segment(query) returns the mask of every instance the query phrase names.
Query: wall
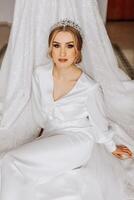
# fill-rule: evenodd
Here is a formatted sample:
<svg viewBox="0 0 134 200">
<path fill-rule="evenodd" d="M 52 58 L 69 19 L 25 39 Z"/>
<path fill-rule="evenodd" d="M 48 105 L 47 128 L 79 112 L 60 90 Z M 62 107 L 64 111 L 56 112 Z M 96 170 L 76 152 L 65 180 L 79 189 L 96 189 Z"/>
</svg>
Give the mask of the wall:
<svg viewBox="0 0 134 200">
<path fill-rule="evenodd" d="M 125 20 L 123 21 L 130 20 L 134 20 L 134 0 L 109 0 L 108 3 L 108 20 Z"/>
<path fill-rule="evenodd" d="M 13 18 L 13 12 L 14 8 L 15 0 L 0 0 L 0 22 L 6 22 L 11 23 Z"/>
</svg>

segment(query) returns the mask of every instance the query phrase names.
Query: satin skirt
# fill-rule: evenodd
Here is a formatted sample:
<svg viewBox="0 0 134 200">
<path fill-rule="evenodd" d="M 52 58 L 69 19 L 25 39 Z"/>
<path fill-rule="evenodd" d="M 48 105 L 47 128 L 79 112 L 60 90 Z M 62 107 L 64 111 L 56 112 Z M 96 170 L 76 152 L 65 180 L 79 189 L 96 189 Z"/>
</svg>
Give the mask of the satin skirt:
<svg viewBox="0 0 134 200">
<path fill-rule="evenodd" d="M 93 147 L 93 142 L 87 136 L 82 133 L 78 132 L 77 134 L 72 132 L 68 134 L 57 134 L 50 137 L 45 137 L 43 136 L 30 143 L 24 145 L 3 155 L 3 158 L 1 158 L 1 187 L 0 200 L 27 200 L 32 199 L 30 200 L 39 199 L 48 199 L 45 194 L 40 194 L 39 189 L 39 185 L 43 185 L 54 180 L 56 177 L 74 170 L 83 166 L 87 163 L 91 154 Z M 69 194 L 71 199 L 74 195 Z"/>
<path fill-rule="evenodd" d="M 39 138 L 33 141 L 2 155 L 1 156 L 0 164 L 1 168 L 1 183 L 0 200 L 72 200 L 126 200 L 123 183 L 124 173 L 119 162 L 101 146 L 94 144 L 93 140 L 82 130 L 76 130 L 72 131 L 63 131 L 55 132 L 49 136 L 44 134 Z"/>
</svg>

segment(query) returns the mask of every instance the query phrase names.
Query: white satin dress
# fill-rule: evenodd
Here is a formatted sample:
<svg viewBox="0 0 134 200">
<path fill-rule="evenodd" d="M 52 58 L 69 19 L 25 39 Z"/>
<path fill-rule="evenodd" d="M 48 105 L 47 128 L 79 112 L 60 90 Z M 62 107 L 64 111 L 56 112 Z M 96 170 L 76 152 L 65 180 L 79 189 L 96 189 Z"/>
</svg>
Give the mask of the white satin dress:
<svg viewBox="0 0 134 200">
<path fill-rule="evenodd" d="M 102 93 L 98 83 L 95 82 L 83 72 L 73 88 L 67 94 L 55 102 L 53 98 L 53 82 L 52 71 L 53 67 L 50 63 L 48 66 L 43 66 L 39 67 L 34 71 L 33 78 L 33 91 L 32 95 L 33 105 L 33 114 L 40 128 L 44 128 L 42 136 L 30 143 L 24 145 L 5 154 L 1 160 L 1 185 L 0 200 L 81 200 L 112 200 L 113 196 L 115 200 L 125 200 L 124 193 L 120 188 L 121 184 L 118 176 L 115 179 L 114 174 L 110 175 L 110 167 L 109 172 L 105 171 L 108 181 L 110 177 L 114 177 L 108 184 L 102 180 L 102 184 L 97 178 L 89 162 L 93 151 L 93 147 L 96 142 L 104 144 L 104 145 L 109 152 L 114 151 L 116 147 L 113 139 L 113 132 L 105 115 Z M 108 191 L 103 188 L 103 185 L 107 185 Z M 111 193 L 112 197 L 108 197 Z"/>
</svg>

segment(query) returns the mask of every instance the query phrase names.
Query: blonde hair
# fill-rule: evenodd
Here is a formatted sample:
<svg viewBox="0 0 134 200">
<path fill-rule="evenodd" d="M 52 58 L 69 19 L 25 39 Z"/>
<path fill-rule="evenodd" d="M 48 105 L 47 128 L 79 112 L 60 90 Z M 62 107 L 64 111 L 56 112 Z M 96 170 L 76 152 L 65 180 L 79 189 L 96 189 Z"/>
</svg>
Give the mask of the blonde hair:
<svg viewBox="0 0 134 200">
<path fill-rule="evenodd" d="M 52 44 L 54 39 L 58 33 L 64 31 L 64 32 L 68 32 L 72 34 L 74 38 L 76 51 L 77 52 L 77 56 L 75 62 L 75 64 L 79 64 L 82 60 L 82 54 L 81 52 L 83 44 L 83 40 L 81 35 L 78 30 L 71 26 L 67 25 L 68 26 L 60 26 L 53 29 L 50 33 L 48 41 L 49 48 L 49 52 L 48 53 L 51 58 L 52 56 Z"/>
</svg>

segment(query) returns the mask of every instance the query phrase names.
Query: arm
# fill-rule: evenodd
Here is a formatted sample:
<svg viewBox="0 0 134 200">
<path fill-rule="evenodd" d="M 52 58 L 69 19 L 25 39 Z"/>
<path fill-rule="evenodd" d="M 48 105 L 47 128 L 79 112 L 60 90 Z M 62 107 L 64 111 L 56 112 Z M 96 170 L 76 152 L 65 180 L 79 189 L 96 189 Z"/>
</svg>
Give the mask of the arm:
<svg viewBox="0 0 134 200">
<path fill-rule="evenodd" d="M 44 127 L 45 116 L 44 115 L 41 104 L 41 91 L 38 72 L 39 71 L 35 70 L 32 77 L 32 110 L 33 116 L 38 125 L 42 128 Z"/>
<path fill-rule="evenodd" d="M 116 157 L 121 158 L 125 155 L 123 154 L 128 154 L 128 156 L 132 156 L 132 152 L 125 146 L 121 145 L 122 146 L 116 146 L 113 140 L 113 136 L 114 134 L 112 128 L 113 127 L 110 127 L 108 120 L 105 113 L 105 109 L 103 98 L 103 94 L 99 84 L 95 84 L 89 91 L 87 105 L 88 112 L 89 114 L 89 118 L 92 125 L 92 133 L 94 138 L 97 143 L 103 143 L 108 150 L 113 153 Z"/>
</svg>

